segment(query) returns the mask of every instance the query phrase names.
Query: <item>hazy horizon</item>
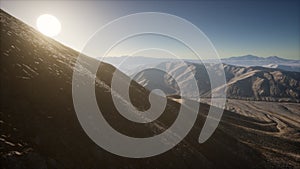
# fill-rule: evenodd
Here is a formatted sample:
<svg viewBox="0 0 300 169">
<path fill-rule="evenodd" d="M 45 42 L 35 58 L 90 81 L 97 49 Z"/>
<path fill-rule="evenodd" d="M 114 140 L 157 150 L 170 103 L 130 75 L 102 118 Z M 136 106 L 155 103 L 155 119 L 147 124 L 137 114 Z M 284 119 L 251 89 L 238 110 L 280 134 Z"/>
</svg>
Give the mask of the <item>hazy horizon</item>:
<svg viewBox="0 0 300 169">
<path fill-rule="evenodd" d="M 235 56 L 253 55 L 262 57 L 275 56 L 290 59 L 299 60 L 300 56 L 299 40 L 300 34 L 298 1 L 281 2 L 265 1 L 266 2 L 254 1 L 244 1 L 240 2 L 234 1 L 223 2 L 211 1 L 202 1 L 198 2 L 192 1 L 185 2 L 179 1 L 175 1 L 171 3 L 165 2 L 149 1 L 145 2 L 129 1 L 114 1 L 110 2 L 106 1 L 89 1 L 85 2 L 79 1 L 53 1 L 23 1 L 1 1 L 1 9 L 18 18 L 36 29 L 36 18 L 43 14 L 51 14 L 55 16 L 60 20 L 62 27 L 60 34 L 53 38 L 61 43 L 80 52 L 89 38 L 95 32 L 102 26 L 117 18 L 134 13 L 146 11 L 151 12 L 160 12 L 167 13 L 181 17 L 189 21 L 201 29 L 207 36 L 214 45 L 221 58 L 225 58 Z M 123 48 L 119 48 L 117 52 L 110 54 L 113 56 L 130 55 L 126 52 L 126 46 Z M 144 41 L 135 40 L 130 44 L 139 47 L 140 44 L 146 45 L 152 42 L 140 43 Z M 189 57 L 189 55 L 181 51 L 184 57 Z M 161 43 L 162 49 L 166 43 Z M 98 57 L 91 54 L 87 54 L 92 57 Z M 174 51 L 179 47 L 173 46 Z"/>
</svg>

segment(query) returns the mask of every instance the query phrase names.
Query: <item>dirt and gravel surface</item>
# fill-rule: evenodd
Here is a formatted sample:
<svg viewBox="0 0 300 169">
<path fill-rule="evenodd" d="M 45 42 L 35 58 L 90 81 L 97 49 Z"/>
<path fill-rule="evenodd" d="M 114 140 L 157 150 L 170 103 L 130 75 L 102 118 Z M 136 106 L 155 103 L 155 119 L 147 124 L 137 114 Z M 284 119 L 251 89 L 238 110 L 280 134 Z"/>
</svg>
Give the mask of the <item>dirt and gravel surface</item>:
<svg viewBox="0 0 300 169">
<path fill-rule="evenodd" d="M 299 150 L 300 144 L 300 103 L 278 102 L 250 101 L 232 99 L 228 99 L 225 108 L 231 112 L 231 116 L 225 113 L 222 119 L 224 120 L 223 124 L 225 125 L 224 130 L 233 135 L 241 141 L 256 149 L 266 156 L 270 160 L 274 161 L 276 163 L 286 163 L 292 166 L 296 165 L 299 167 L 300 154 Z M 247 136 L 243 134 L 237 135 L 230 130 L 235 128 L 239 128 L 247 132 Z M 211 100 L 207 99 L 202 99 L 202 101 L 209 104 Z M 234 123 L 235 127 L 231 127 Z"/>
</svg>

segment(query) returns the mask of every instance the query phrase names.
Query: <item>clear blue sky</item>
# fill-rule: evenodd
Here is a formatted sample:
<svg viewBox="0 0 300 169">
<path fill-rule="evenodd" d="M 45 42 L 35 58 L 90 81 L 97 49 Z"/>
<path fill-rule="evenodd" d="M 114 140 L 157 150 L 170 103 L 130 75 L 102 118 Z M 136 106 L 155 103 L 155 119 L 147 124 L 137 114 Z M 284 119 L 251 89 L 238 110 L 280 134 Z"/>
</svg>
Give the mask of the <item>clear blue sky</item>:
<svg viewBox="0 0 300 169">
<path fill-rule="evenodd" d="M 39 15 L 46 13 L 56 16 L 62 22 L 62 31 L 55 39 L 70 47 L 80 51 L 90 36 L 100 27 L 112 20 L 125 15 L 140 12 L 163 12 L 173 14 L 188 20 L 200 28 L 214 44 L 221 57 L 237 56 L 251 54 L 265 57 L 276 55 L 282 57 L 294 59 L 300 59 L 300 1 L 261 1 L 257 0 L 251 1 L 246 0 L 242 1 L 207 1 L 209 0 L 201 1 L 148 1 L 144 2 L 134 1 L 53 1 L 2 1 L 0 3 L 2 9 L 32 26 L 36 28 L 36 20 Z"/>
</svg>

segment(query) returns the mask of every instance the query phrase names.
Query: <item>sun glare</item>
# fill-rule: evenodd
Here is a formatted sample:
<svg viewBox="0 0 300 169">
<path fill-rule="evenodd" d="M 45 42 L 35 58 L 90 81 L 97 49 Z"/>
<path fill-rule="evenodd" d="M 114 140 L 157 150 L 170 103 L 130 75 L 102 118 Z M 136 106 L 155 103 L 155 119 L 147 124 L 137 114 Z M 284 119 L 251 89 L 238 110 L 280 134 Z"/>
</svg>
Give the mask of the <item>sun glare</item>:
<svg viewBox="0 0 300 169">
<path fill-rule="evenodd" d="M 44 14 L 39 16 L 36 22 L 36 25 L 39 31 L 45 35 L 51 37 L 53 37 L 59 34 L 61 30 L 61 24 L 57 18 L 55 16 L 47 14 Z"/>
</svg>

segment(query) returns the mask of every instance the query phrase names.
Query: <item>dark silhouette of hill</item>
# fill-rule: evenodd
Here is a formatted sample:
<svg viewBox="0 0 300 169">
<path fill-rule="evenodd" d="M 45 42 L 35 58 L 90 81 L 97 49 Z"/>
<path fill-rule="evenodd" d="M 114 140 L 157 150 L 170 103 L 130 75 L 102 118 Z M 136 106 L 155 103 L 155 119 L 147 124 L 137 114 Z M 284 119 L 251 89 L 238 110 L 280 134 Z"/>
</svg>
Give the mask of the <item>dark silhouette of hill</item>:
<svg viewBox="0 0 300 169">
<path fill-rule="evenodd" d="M 90 140 L 81 127 L 77 119 L 72 100 L 72 75 L 75 61 L 79 53 L 49 38 L 42 35 L 32 28 L 1 10 L 0 16 L 1 26 L 1 60 L 0 73 L 1 77 L 0 134 L 0 167 L 4 169 L 21 169 L 25 168 L 38 169 L 71 168 L 75 169 L 90 168 L 176 168 L 180 169 L 189 168 L 286 168 L 299 167 L 299 161 L 295 158 L 288 159 L 282 162 L 274 161 L 273 156 L 286 159 L 285 154 L 277 153 L 277 148 L 284 148 L 286 152 L 294 154 L 299 145 L 297 141 L 278 137 L 271 134 L 265 134 L 265 124 L 268 130 L 276 132 L 276 126 L 267 125 L 272 122 L 259 121 L 252 118 L 225 111 L 221 124 L 210 139 L 202 145 L 197 142 L 199 134 L 209 108 L 207 104 L 201 104 L 198 117 L 194 127 L 185 139 L 171 150 L 158 156 L 142 159 L 134 159 L 121 157 L 105 151 Z M 150 124 L 139 124 L 128 121 L 119 115 L 112 101 L 110 89 L 112 75 L 117 69 L 107 63 L 101 63 L 96 82 L 96 93 L 99 106 L 107 120 L 113 127 L 121 132 L 132 136 L 141 137 L 150 136 L 161 132 L 170 126 L 176 117 L 180 104 L 169 99 L 164 114 Z M 130 88 L 131 100 L 138 109 L 146 109 L 150 106 L 147 100 L 149 91 L 132 80 Z M 247 140 L 263 142 L 258 146 L 251 144 Z M 129 78 L 124 75 L 120 77 L 124 82 L 128 82 Z M 98 61 L 86 56 L 86 60 Z M 266 156 L 261 152 L 268 152 L 271 156 Z M 265 149 L 260 148 L 263 144 Z M 267 149 L 272 146 L 271 150 Z"/>
</svg>

